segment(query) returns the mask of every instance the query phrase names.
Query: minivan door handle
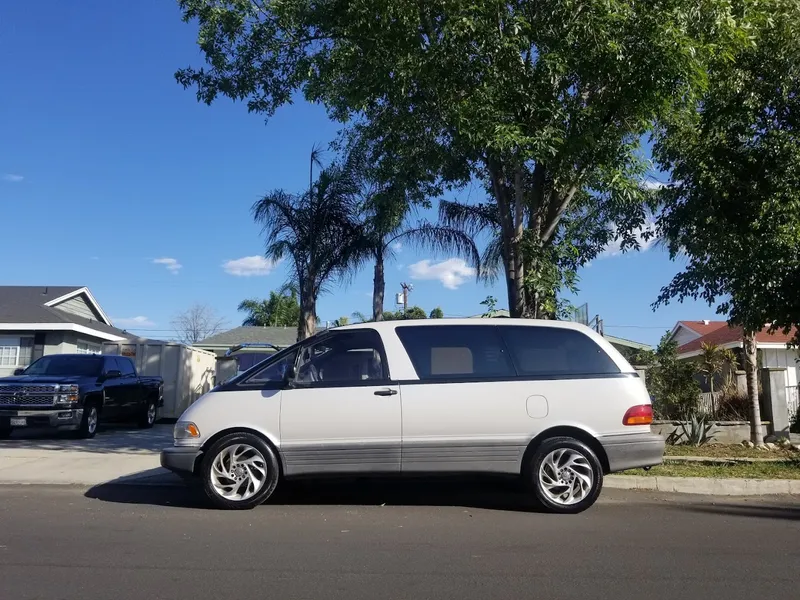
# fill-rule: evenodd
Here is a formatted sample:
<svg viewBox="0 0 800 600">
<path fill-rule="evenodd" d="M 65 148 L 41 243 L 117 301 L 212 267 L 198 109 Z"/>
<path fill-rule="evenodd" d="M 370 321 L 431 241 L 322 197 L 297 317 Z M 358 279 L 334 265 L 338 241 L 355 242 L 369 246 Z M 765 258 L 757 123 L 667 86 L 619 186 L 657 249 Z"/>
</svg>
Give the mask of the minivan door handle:
<svg viewBox="0 0 800 600">
<path fill-rule="evenodd" d="M 397 390 L 386 388 L 387 389 L 376 390 L 373 395 L 380 396 L 392 396 L 398 394 Z"/>
</svg>

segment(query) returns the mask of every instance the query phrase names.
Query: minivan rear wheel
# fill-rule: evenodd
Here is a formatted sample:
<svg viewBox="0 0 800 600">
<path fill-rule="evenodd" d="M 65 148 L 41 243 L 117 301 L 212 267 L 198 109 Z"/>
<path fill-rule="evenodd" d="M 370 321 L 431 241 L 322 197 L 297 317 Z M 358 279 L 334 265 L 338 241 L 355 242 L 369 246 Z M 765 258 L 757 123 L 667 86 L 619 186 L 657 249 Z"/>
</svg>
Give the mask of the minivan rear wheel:
<svg viewBox="0 0 800 600">
<path fill-rule="evenodd" d="M 601 464 L 593 451 L 585 443 L 570 437 L 554 437 L 543 441 L 534 453 L 528 467 L 527 480 L 531 484 L 537 504 L 549 512 L 567 514 L 580 513 L 593 505 L 601 492 L 603 481 L 603 472 Z"/>
<path fill-rule="evenodd" d="M 224 436 L 213 444 L 206 453 L 202 465 L 202 475 L 205 492 L 215 506 L 225 509 L 251 509 L 261 504 L 273 494 L 279 479 L 279 468 L 277 456 L 267 443 L 256 435 L 242 432 Z"/>
</svg>

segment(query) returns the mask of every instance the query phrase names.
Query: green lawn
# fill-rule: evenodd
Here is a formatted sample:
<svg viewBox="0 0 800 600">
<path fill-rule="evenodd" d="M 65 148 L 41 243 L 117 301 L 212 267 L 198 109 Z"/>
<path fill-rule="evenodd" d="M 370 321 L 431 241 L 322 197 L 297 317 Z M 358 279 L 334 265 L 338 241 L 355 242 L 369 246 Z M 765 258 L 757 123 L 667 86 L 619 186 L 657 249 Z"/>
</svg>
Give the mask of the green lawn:
<svg viewBox="0 0 800 600">
<path fill-rule="evenodd" d="M 653 476 L 692 477 L 725 478 L 778 479 L 800 479 L 800 460 L 775 463 L 740 463 L 724 464 L 702 463 L 670 463 L 654 467 L 648 471 L 638 469 L 623 472 L 624 475 Z"/>
<path fill-rule="evenodd" d="M 761 450 L 754 448 L 749 448 L 739 445 L 710 444 L 698 447 L 682 445 L 666 445 L 665 455 L 669 456 L 686 456 L 715 457 L 724 458 L 731 457 L 738 458 L 742 457 L 751 458 L 780 458 L 800 460 L 800 452 L 791 447 L 785 448 L 780 447 L 773 450 Z"/>
</svg>

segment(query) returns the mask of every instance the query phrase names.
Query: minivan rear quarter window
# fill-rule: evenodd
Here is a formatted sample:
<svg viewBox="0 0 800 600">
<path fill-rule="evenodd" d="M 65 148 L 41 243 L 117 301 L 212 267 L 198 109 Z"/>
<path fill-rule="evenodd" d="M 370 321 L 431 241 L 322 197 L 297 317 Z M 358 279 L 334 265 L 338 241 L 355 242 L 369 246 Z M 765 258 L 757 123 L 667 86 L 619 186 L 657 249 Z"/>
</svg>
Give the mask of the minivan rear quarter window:
<svg viewBox="0 0 800 600">
<path fill-rule="evenodd" d="M 579 331 L 545 326 L 502 326 L 499 330 L 520 376 L 545 377 L 607 375 L 620 373 L 620 369 L 601 347 L 588 336 Z"/>
<path fill-rule="evenodd" d="M 436 380 L 514 377 L 515 371 L 495 327 L 487 326 L 453 325 L 454 326 L 438 325 L 434 326 L 398 326 L 395 331 L 406 350 L 419 378 L 423 380 Z"/>
</svg>

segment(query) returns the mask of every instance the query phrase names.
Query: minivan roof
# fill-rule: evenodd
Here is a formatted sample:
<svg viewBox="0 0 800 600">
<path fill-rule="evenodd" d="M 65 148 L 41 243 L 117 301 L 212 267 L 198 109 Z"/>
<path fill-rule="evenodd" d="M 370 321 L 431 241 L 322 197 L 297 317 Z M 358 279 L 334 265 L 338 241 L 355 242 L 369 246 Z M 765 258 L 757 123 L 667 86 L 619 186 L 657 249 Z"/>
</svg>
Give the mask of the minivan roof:
<svg viewBox="0 0 800 600">
<path fill-rule="evenodd" d="M 331 331 L 339 331 L 364 328 L 383 329 L 393 329 L 399 326 L 446 326 L 450 325 L 487 326 L 542 326 L 585 331 L 594 331 L 582 324 L 569 321 L 511 318 L 484 318 L 480 319 L 470 318 L 445 318 L 441 319 L 415 319 L 357 323 L 334 328 Z"/>
</svg>

